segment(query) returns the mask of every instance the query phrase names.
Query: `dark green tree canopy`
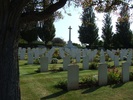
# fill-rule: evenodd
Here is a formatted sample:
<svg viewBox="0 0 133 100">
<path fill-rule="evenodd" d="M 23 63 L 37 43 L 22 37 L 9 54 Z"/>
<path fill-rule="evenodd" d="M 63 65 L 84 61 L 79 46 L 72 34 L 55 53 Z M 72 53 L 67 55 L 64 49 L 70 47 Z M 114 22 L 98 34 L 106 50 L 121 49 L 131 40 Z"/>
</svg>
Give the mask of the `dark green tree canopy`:
<svg viewBox="0 0 133 100">
<path fill-rule="evenodd" d="M 111 21 L 110 13 L 106 13 L 104 16 L 103 24 L 102 31 L 102 36 L 101 36 L 103 40 L 104 44 L 104 48 L 106 49 L 110 49 L 110 48 L 112 44 L 113 35 L 114 33 L 112 31 L 113 26 L 110 24 L 112 24 Z"/>
<path fill-rule="evenodd" d="M 21 38 L 28 42 L 30 44 L 34 41 L 36 41 L 38 37 L 37 34 L 38 30 L 36 28 L 32 28 L 34 29 L 22 31 L 21 34 Z"/>
<path fill-rule="evenodd" d="M 53 38 L 52 42 L 54 46 L 64 46 L 66 43 L 64 40 L 58 37 L 54 38 Z"/>
<path fill-rule="evenodd" d="M 51 41 L 52 41 L 52 40 L 55 36 L 55 28 L 53 22 L 54 22 L 54 18 L 52 17 L 50 18 L 49 19 L 45 21 L 41 21 L 40 24 L 39 29 L 41 30 L 38 31 L 38 35 L 41 40 L 45 43 L 46 46 L 48 42 Z"/>
<path fill-rule="evenodd" d="M 118 44 L 122 46 L 119 48 L 123 47 L 121 48 L 130 48 L 131 47 L 132 39 L 132 30 L 131 32 L 130 27 L 129 16 L 130 18 L 128 10 L 126 9 L 128 9 L 127 6 L 128 5 L 124 5 L 123 7 L 122 5 L 120 16 L 118 19 L 118 22 L 116 22 L 116 30 L 117 40 L 118 40 L 120 44 Z"/>
<path fill-rule="evenodd" d="M 95 23 L 95 15 L 93 11 L 93 8 L 91 7 L 89 7 L 85 9 L 84 10 L 82 17 L 82 24 L 83 25 L 79 26 L 79 32 L 78 30 L 79 34 L 79 39 L 81 43 L 89 44 L 90 48 L 98 39 L 98 29 Z"/>
</svg>

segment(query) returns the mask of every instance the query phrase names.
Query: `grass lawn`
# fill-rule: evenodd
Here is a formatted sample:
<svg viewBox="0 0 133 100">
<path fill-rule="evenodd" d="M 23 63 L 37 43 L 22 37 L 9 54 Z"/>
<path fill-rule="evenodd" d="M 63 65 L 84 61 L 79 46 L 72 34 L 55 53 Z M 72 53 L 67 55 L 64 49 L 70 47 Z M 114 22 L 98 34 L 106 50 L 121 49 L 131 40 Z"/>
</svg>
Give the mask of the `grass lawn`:
<svg viewBox="0 0 133 100">
<path fill-rule="evenodd" d="M 25 60 L 21 60 L 20 62 L 19 60 L 20 70 L 20 79 L 21 95 L 21 99 L 24 100 L 133 100 L 133 81 L 125 83 L 126 84 L 111 85 L 113 86 L 107 85 L 109 86 L 95 87 L 89 88 L 77 90 L 69 91 L 63 91 L 62 89 L 58 89 L 53 86 L 56 84 L 61 80 L 66 80 L 67 76 L 67 71 L 56 72 L 48 71 L 50 72 L 38 73 L 35 71 L 41 66 L 37 65 L 27 65 Z M 91 75 L 96 75 L 98 74 L 97 70 L 80 70 L 80 74 L 79 72 L 80 77 Z M 61 64 L 56 64 L 58 65 L 52 64 L 50 64 L 49 71 L 51 67 L 58 67 L 63 65 Z M 81 66 L 83 65 L 79 64 L 81 68 Z M 133 68 L 130 69 L 133 71 Z M 119 69 L 121 69 L 120 67 Z"/>
</svg>

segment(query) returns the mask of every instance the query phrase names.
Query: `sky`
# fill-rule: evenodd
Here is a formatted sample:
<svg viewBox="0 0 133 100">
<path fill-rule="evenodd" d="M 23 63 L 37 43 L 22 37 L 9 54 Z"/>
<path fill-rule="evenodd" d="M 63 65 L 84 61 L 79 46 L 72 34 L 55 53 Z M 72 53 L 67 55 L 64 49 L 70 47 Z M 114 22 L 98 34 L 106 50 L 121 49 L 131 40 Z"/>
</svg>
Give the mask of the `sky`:
<svg viewBox="0 0 133 100">
<path fill-rule="evenodd" d="M 59 10 L 62 12 L 62 13 L 64 17 L 64 18 L 59 20 L 55 22 L 54 23 L 56 30 L 55 34 L 57 35 L 54 37 L 59 37 L 65 41 L 67 42 L 69 39 L 69 29 L 68 29 L 70 25 L 72 27 L 71 34 L 71 39 L 73 43 L 76 43 L 81 44 L 78 38 L 79 34 L 78 35 L 79 26 L 81 26 L 81 20 L 80 20 L 82 12 L 82 8 L 78 7 L 80 8 L 75 8 L 71 6 L 72 7 L 70 7 L 65 10 L 69 13 L 71 13 L 71 16 L 70 16 L 63 12 L 65 11 L 62 9 Z M 95 13 L 96 17 L 97 17 L 96 20 L 97 27 L 99 28 L 99 37 L 101 37 L 102 32 L 101 27 L 102 29 L 103 22 L 102 24 L 103 16 L 105 14 L 101 13 Z M 115 32 L 115 24 L 117 20 L 118 14 L 115 13 L 111 15 L 112 17 L 113 32 Z M 133 24 L 131 24 L 131 30 L 133 30 Z"/>
<path fill-rule="evenodd" d="M 69 38 L 69 29 L 68 29 L 70 25 L 72 27 L 71 34 L 71 38 L 72 42 L 76 43 L 80 43 L 78 39 L 78 31 L 79 27 L 81 24 L 80 15 L 82 14 L 82 10 L 81 8 L 77 8 L 69 7 L 71 8 L 67 9 L 67 12 L 72 14 L 71 15 L 70 17 L 68 14 L 64 13 L 64 10 L 62 10 L 62 11 L 64 18 L 59 20 L 54 23 L 56 30 L 56 34 L 55 32 L 56 36 L 54 37 L 59 37 L 63 39 L 67 42 Z"/>
</svg>

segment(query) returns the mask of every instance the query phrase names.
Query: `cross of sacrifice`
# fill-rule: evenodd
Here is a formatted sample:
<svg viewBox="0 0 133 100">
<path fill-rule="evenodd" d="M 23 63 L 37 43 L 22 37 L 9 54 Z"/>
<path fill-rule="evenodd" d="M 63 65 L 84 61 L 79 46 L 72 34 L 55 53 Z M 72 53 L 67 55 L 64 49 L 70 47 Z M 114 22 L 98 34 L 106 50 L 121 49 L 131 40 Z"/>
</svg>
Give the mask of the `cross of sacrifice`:
<svg viewBox="0 0 133 100">
<path fill-rule="evenodd" d="M 69 41 L 71 41 L 71 29 L 72 29 L 70 25 L 68 29 L 69 29 Z"/>
</svg>

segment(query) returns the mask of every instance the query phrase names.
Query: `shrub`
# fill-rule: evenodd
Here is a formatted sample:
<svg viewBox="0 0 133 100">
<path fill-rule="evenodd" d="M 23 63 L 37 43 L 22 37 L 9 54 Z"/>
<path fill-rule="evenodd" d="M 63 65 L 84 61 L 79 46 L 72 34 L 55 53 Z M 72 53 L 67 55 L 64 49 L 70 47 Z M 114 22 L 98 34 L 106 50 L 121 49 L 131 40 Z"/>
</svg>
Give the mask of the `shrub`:
<svg viewBox="0 0 133 100">
<path fill-rule="evenodd" d="M 95 62 L 99 62 L 100 60 L 101 59 L 97 56 L 92 60 Z"/>
<path fill-rule="evenodd" d="M 108 69 L 108 84 L 116 84 L 121 82 L 121 75 L 118 70 L 117 68 L 112 68 L 114 69 Z"/>
<path fill-rule="evenodd" d="M 110 60 L 108 55 L 106 53 L 105 57 L 105 61 L 109 61 Z"/>
<path fill-rule="evenodd" d="M 115 66 L 111 65 L 106 66 L 110 69 L 115 68 Z"/>
<path fill-rule="evenodd" d="M 133 62 L 131 62 L 131 66 L 133 66 Z"/>
<path fill-rule="evenodd" d="M 125 56 L 123 56 L 123 60 L 126 61 L 127 59 L 127 57 Z"/>
<path fill-rule="evenodd" d="M 57 48 L 53 54 L 53 58 L 61 59 L 60 55 L 59 54 L 59 50 Z"/>
<path fill-rule="evenodd" d="M 98 86 L 98 80 L 92 76 L 87 76 L 89 77 L 82 77 L 81 80 L 80 85 L 81 83 L 80 87 L 85 86 L 87 87 Z"/>
<path fill-rule="evenodd" d="M 89 69 L 94 70 L 98 69 L 98 64 L 94 62 L 93 62 L 89 64 Z"/>
<path fill-rule="evenodd" d="M 39 59 L 35 59 L 33 63 L 34 64 L 40 64 L 40 60 Z"/>
<path fill-rule="evenodd" d="M 63 71 L 63 68 L 61 67 L 60 66 L 58 70 L 60 71 Z"/>
<path fill-rule="evenodd" d="M 133 81 L 133 72 L 130 72 L 130 81 Z"/>
<path fill-rule="evenodd" d="M 67 90 L 67 80 L 61 80 L 55 84 L 55 87 L 58 88 L 65 90 Z"/>
<path fill-rule="evenodd" d="M 51 63 L 52 64 L 57 64 L 58 63 L 58 59 L 56 58 L 52 58 Z"/>
</svg>

